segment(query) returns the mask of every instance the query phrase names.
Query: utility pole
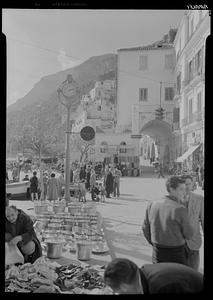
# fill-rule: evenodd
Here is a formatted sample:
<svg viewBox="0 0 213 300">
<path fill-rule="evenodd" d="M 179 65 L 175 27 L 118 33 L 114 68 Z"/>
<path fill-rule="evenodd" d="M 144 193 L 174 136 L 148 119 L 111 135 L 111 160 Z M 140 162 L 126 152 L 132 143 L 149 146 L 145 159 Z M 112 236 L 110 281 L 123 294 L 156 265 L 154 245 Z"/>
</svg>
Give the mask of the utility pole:
<svg viewBox="0 0 213 300">
<path fill-rule="evenodd" d="M 161 107 L 161 94 L 162 86 L 162 82 L 160 82 L 160 109 Z"/>
</svg>

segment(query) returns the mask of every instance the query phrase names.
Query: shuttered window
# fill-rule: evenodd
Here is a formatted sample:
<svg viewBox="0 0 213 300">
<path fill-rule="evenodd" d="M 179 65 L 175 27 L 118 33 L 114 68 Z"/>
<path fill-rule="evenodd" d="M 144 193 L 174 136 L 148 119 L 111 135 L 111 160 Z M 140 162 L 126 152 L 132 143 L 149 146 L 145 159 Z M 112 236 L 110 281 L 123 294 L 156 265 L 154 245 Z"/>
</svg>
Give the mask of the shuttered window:
<svg viewBox="0 0 213 300">
<path fill-rule="evenodd" d="M 172 101 L 174 96 L 174 89 L 171 87 L 166 87 L 165 90 L 165 101 Z"/>
<path fill-rule="evenodd" d="M 139 101 L 148 101 L 148 89 L 146 88 L 140 88 L 139 91 Z"/>
<path fill-rule="evenodd" d="M 168 54 L 170 55 L 165 55 L 165 69 L 173 69 L 174 65 L 174 58 L 173 54 Z"/>
<path fill-rule="evenodd" d="M 197 96 L 197 111 L 200 112 L 202 108 L 202 103 L 201 92 L 199 92 Z"/>
<path fill-rule="evenodd" d="M 139 58 L 139 70 L 147 70 L 148 68 L 148 56 L 146 55 L 140 55 Z"/>
</svg>

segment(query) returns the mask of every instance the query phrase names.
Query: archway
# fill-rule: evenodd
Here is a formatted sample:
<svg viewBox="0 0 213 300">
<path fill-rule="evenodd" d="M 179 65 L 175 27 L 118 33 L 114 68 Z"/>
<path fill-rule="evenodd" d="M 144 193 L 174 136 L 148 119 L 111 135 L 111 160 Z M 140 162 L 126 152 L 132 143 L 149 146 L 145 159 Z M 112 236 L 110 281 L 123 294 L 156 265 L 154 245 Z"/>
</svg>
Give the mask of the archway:
<svg viewBox="0 0 213 300">
<path fill-rule="evenodd" d="M 143 139 L 148 136 L 149 138 L 148 142 L 146 141 L 147 146 L 146 146 L 149 151 L 153 148 L 153 144 L 157 146 L 157 154 L 155 150 L 155 156 L 158 156 L 160 162 L 161 161 L 165 166 L 169 163 L 171 155 L 172 147 L 172 128 L 170 124 L 162 120 L 153 119 L 145 124 L 141 129 L 140 132 L 142 136 L 141 141 L 143 141 Z M 141 142 L 140 145 L 144 144 Z M 141 153 L 141 150 L 138 152 Z M 154 152 L 153 150 L 152 153 Z"/>
</svg>

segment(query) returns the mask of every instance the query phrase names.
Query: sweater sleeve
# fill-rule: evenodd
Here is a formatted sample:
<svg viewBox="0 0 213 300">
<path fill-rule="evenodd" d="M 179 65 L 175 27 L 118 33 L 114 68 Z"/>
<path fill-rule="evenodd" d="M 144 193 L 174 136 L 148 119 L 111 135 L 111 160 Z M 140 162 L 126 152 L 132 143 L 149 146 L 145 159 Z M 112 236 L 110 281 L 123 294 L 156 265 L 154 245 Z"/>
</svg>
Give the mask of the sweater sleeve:
<svg viewBox="0 0 213 300">
<path fill-rule="evenodd" d="M 194 233 L 192 225 L 190 224 L 189 217 L 187 210 L 185 207 L 179 207 L 177 211 L 179 216 L 180 224 L 182 233 L 184 238 L 187 239 L 191 239 Z"/>
<path fill-rule="evenodd" d="M 30 217 L 28 216 L 24 216 L 23 219 L 23 225 L 24 231 L 21 235 L 23 240 L 22 241 L 23 244 L 25 244 L 29 242 L 31 239 L 32 241 L 34 231 L 33 224 L 33 223 Z"/>
<path fill-rule="evenodd" d="M 151 207 L 152 203 L 151 203 L 147 206 L 144 219 L 142 227 L 142 231 L 143 231 L 145 237 L 149 244 L 152 244 L 151 239 L 151 234 L 150 225 L 149 218 L 149 214 Z"/>
</svg>

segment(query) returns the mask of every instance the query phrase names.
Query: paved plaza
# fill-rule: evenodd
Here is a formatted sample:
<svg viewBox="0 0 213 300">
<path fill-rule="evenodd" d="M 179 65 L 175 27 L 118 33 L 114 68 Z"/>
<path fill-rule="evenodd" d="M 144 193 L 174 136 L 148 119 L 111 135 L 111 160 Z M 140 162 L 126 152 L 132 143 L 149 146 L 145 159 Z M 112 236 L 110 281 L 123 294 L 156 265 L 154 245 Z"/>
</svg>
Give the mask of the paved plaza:
<svg viewBox="0 0 213 300">
<path fill-rule="evenodd" d="M 105 203 L 97 203 L 97 209 L 103 216 L 106 238 L 111 251 L 111 257 L 125 257 L 130 259 L 140 266 L 145 263 L 151 263 L 151 259 L 152 251 L 151 247 L 144 238 L 141 228 L 145 212 L 146 207 L 150 201 L 154 201 L 166 194 L 165 182 L 167 178 L 156 178 L 156 175 L 151 174 L 146 177 L 121 177 L 121 196 L 118 198 L 107 198 Z M 11 200 L 11 203 L 24 210 L 29 214 L 33 214 L 33 203 L 30 201 L 19 201 Z M 203 243 L 200 252 L 201 259 L 200 264 L 200 271 L 203 272 L 203 260 L 204 262 Z M 198 189 L 196 192 L 200 194 L 204 194 L 202 190 Z M 87 198 L 89 202 L 91 198 L 89 193 L 87 193 Z M 105 262 L 103 255 L 100 259 Z"/>
</svg>

